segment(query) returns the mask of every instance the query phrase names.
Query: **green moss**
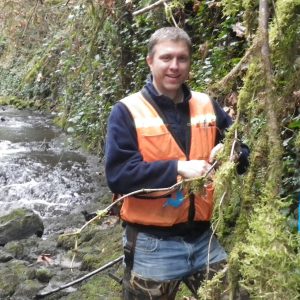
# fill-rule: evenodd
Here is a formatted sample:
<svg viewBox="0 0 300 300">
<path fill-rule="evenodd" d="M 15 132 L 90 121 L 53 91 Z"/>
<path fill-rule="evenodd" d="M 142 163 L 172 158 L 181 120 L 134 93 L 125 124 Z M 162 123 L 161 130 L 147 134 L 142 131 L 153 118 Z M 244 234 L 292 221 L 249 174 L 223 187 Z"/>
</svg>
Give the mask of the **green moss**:
<svg viewBox="0 0 300 300">
<path fill-rule="evenodd" d="M 18 285 L 25 280 L 26 280 L 27 276 L 27 268 L 24 262 L 14 260 L 14 261 L 9 262 L 5 267 L 1 267 L 0 274 L 0 293 L 1 299 L 6 299 L 6 297 L 12 296 L 16 290 Z"/>
<path fill-rule="evenodd" d="M 24 245 L 17 241 L 11 241 L 5 245 L 5 249 L 10 253 L 16 258 L 22 258 L 24 250 Z"/>
<path fill-rule="evenodd" d="M 76 235 L 71 234 L 67 233 L 68 234 L 63 234 L 58 237 L 57 242 L 57 247 L 62 247 L 63 249 L 68 250 L 74 248 L 76 239 L 79 237 Z"/>
<path fill-rule="evenodd" d="M 65 3 L 64 0 L 46 0 L 45 3 L 45 4 L 54 5 Z"/>
<path fill-rule="evenodd" d="M 279 199 L 273 199 L 271 204 L 268 199 L 264 199 L 261 203 L 256 206 L 254 212 L 253 217 L 249 224 L 249 229 L 246 233 L 246 243 L 241 247 L 240 257 L 244 263 L 239 267 L 243 278 L 242 284 L 250 291 L 253 298 L 262 298 L 267 294 L 269 299 L 296 299 L 297 297 L 300 285 L 299 278 L 299 263 L 300 259 L 297 253 L 297 247 L 299 247 L 299 241 L 289 231 L 286 222 L 286 218 L 279 212 L 278 208 L 285 204 L 280 202 Z"/>
<path fill-rule="evenodd" d="M 0 218 L 0 224 L 4 224 L 12 220 L 25 217 L 27 213 L 27 211 L 23 209 L 15 209 L 17 210 L 13 210 L 10 214 L 5 215 L 1 217 Z"/>
<path fill-rule="evenodd" d="M 89 233 L 84 238 L 84 233 L 76 254 L 76 258 L 83 261 L 82 268 L 84 270 L 93 270 L 107 263 L 122 254 L 121 237 L 122 228 L 118 226 L 113 227 L 106 230 L 100 230 L 100 226 L 91 226 L 92 229 L 86 231 Z M 67 297 L 68 300 L 75 299 L 88 299 L 93 300 L 98 298 L 109 299 L 120 299 L 121 291 L 121 286 L 104 273 L 102 273 L 89 279 L 86 284 L 82 285 L 79 291 L 71 294 Z M 116 272 L 116 275 L 121 278 L 123 273 L 123 269 L 119 263 L 119 268 L 116 270 L 117 265 L 108 271 Z M 94 232 L 93 238 L 91 238 L 91 232 Z"/>
<path fill-rule="evenodd" d="M 223 0 L 221 1 L 223 8 L 223 10 L 224 14 L 230 16 L 235 15 L 242 10 L 243 0 L 236 1 L 232 0 Z"/>
<path fill-rule="evenodd" d="M 35 297 L 37 293 L 43 286 L 42 284 L 35 280 L 26 280 L 19 285 L 17 290 L 13 297 L 13 298 L 17 298 L 19 299 L 20 295 L 22 299 L 35 299 Z"/>
<path fill-rule="evenodd" d="M 62 247 L 70 250 L 69 255 L 71 259 L 75 253 L 76 259 L 83 261 L 82 262 L 82 270 L 92 270 L 99 267 L 109 261 L 115 258 L 122 253 L 121 237 L 122 229 L 121 227 L 117 225 L 111 228 L 104 230 L 101 229 L 101 225 L 94 224 L 90 224 L 78 235 L 77 248 L 75 251 L 75 235 L 63 235 L 59 236 L 58 242 L 58 246 Z"/>
<path fill-rule="evenodd" d="M 221 295 L 220 289 L 222 289 L 225 273 L 223 272 L 219 272 L 215 274 L 211 280 L 204 280 L 198 291 L 198 293 L 200 297 L 200 299 L 205 300 L 211 300 L 220 299 L 220 295 Z"/>
<path fill-rule="evenodd" d="M 94 238 L 90 240 L 84 244 L 85 248 L 79 249 L 79 255 L 83 255 L 83 264 L 82 268 L 92 269 L 100 266 L 122 254 L 122 249 L 121 236 L 122 230 L 119 225 L 115 227 L 104 231 L 99 231 L 95 233 Z"/>
<path fill-rule="evenodd" d="M 36 270 L 36 277 L 40 282 L 45 283 L 49 282 L 51 278 L 52 278 L 54 274 L 49 269 L 45 268 L 40 268 Z"/>
<path fill-rule="evenodd" d="M 186 190 L 190 190 L 193 193 L 198 193 L 203 194 L 204 192 L 204 187 L 208 180 L 207 179 L 207 178 L 202 177 L 196 180 L 190 181 L 192 182 L 187 182 L 184 186 L 184 187 Z"/>
<path fill-rule="evenodd" d="M 244 12 L 243 17 L 243 22 L 246 27 L 246 36 L 250 37 L 254 35 L 256 30 L 257 30 L 258 24 L 258 14 L 259 2 L 258 0 L 252 1 L 254 0 L 243 0 L 243 8 Z"/>
<path fill-rule="evenodd" d="M 257 111 L 261 109 L 262 104 L 257 101 L 257 94 L 263 89 L 264 83 L 261 62 L 257 59 L 255 59 L 250 63 L 248 71 L 244 78 L 244 84 L 239 94 L 238 103 L 238 110 L 239 114 L 245 114 L 245 113 L 249 114 L 249 121 L 256 115 L 257 117 Z"/>
<path fill-rule="evenodd" d="M 93 270 L 99 268 L 101 265 L 101 261 L 102 261 L 99 256 L 101 255 L 101 252 L 96 249 L 95 251 L 93 247 L 88 247 L 90 248 L 81 249 L 79 255 L 81 256 L 83 252 L 87 252 L 88 253 L 84 254 L 82 258 L 83 262 L 82 269 L 87 270 Z"/>
<path fill-rule="evenodd" d="M 189 299 L 194 299 L 193 296 L 192 292 L 189 290 L 185 284 L 181 283 L 179 287 L 179 289 L 176 295 L 176 300 Z"/>
<path fill-rule="evenodd" d="M 228 237 L 232 232 L 232 227 L 234 227 L 237 219 L 240 212 L 241 201 L 240 194 L 241 192 L 239 188 L 237 183 L 241 183 L 237 177 L 236 170 L 236 165 L 232 162 L 227 161 L 223 164 L 217 172 L 214 180 L 215 184 L 215 195 L 214 193 L 215 202 L 213 216 L 212 221 L 213 227 L 216 231 L 217 235 L 222 239 L 223 243 L 228 250 L 232 246 L 231 239 L 228 239 Z"/>
<path fill-rule="evenodd" d="M 103 299 L 107 299 L 116 300 L 121 298 L 121 285 L 120 285 L 105 274 L 100 274 L 102 275 L 97 275 L 93 277 L 85 284 L 81 287 L 79 291 L 73 293 L 66 297 L 66 300 L 73 300 L 84 299 L 88 300 Z"/>
<path fill-rule="evenodd" d="M 0 105 L 11 105 L 19 109 L 31 108 L 34 107 L 35 103 L 34 101 L 27 100 L 16 98 L 18 97 L 11 96 L 9 97 L 0 97 Z"/>
<path fill-rule="evenodd" d="M 0 105 L 9 105 L 10 97 L 0 97 Z"/>
<path fill-rule="evenodd" d="M 298 132 L 295 139 L 294 143 L 296 150 L 297 148 L 300 149 L 300 132 Z"/>
<path fill-rule="evenodd" d="M 39 72 L 43 66 L 44 61 L 46 61 L 47 57 L 48 56 L 44 56 L 42 59 L 35 63 L 35 64 L 29 71 L 24 78 L 23 81 L 24 85 L 26 83 L 31 83 L 36 79 Z"/>
<path fill-rule="evenodd" d="M 16 289 L 18 285 L 18 278 L 17 274 L 7 272 L 5 275 L 6 276 L 0 276 L 0 296 L 4 299 L 7 297 L 12 296 Z M 3 269 L 3 271 L 8 271 L 5 269 Z"/>
</svg>

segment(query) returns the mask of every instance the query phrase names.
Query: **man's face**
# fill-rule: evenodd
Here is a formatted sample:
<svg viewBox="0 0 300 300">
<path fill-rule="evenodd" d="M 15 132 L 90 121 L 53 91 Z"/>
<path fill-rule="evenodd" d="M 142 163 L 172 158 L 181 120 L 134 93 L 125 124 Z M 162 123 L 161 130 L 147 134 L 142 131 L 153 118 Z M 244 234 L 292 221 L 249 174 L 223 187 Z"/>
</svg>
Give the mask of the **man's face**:
<svg viewBox="0 0 300 300">
<path fill-rule="evenodd" d="M 153 76 L 153 81 L 154 85 L 159 92 L 173 99 L 177 95 L 181 88 L 181 86 L 188 77 L 189 72 L 190 68 L 190 53 L 189 49 L 187 45 L 184 41 L 175 41 L 167 40 L 158 43 L 154 47 L 154 54 L 147 57 L 147 62 L 150 68 L 151 72 Z"/>
</svg>

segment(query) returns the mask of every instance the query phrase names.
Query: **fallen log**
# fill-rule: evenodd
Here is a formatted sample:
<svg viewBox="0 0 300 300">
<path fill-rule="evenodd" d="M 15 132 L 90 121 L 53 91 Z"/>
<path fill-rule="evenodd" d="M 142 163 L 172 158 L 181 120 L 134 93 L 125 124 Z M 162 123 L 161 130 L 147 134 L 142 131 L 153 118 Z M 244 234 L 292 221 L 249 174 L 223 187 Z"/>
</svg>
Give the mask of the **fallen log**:
<svg viewBox="0 0 300 300">
<path fill-rule="evenodd" d="M 122 261 L 124 256 L 123 255 L 107 263 L 101 267 L 73 281 L 66 284 L 60 286 L 52 290 L 45 292 L 40 292 L 36 295 L 35 299 L 41 299 L 47 296 L 67 288 L 91 277 L 96 274 L 106 270 L 107 269 L 118 263 Z"/>
</svg>

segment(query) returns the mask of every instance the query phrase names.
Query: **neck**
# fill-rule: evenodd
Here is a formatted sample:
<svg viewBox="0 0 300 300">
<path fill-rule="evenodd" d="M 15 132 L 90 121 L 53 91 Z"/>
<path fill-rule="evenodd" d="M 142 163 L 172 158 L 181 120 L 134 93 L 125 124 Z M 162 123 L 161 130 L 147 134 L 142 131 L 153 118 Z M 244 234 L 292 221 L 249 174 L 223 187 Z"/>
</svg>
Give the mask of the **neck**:
<svg viewBox="0 0 300 300">
<path fill-rule="evenodd" d="M 175 104 L 183 102 L 183 97 L 184 97 L 182 89 L 180 89 L 173 99 L 172 99 Z"/>
<path fill-rule="evenodd" d="M 160 91 L 158 87 L 157 86 L 153 80 L 153 84 L 155 88 L 159 95 L 163 95 L 171 99 L 175 104 L 183 102 L 183 97 L 184 97 L 182 88 L 178 89 L 177 91 L 168 93 Z"/>
</svg>

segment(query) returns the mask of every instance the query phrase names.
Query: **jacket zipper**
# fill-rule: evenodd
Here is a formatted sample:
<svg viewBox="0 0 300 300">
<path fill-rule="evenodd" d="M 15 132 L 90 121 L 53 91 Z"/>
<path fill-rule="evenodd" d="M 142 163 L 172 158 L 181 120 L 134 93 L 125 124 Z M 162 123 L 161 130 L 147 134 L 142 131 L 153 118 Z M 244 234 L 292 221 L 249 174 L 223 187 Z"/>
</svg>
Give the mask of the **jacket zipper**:
<svg viewBox="0 0 300 300">
<path fill-rule="evenodd" d="M 144 89 L 142 93 L 146 100 L 148 100 L 150 103 L 155 109 L 163 121 L 167 128 L 167 129 L 170 133 L 176 142 L 178 146 L 182 151 L 185 155 L 187 161 L 190 160 L 189 154 L 191 145 L 191 128 L 188 129 L 187 142 L 187 148 L 186 150 L 177 137 L 170 128 L 164 115 L 161 110 L 156 103 L 152 99 L 146 90 Z M 188 190 L 189 198 L 189 202 L 190 202 L 188 214 L 188 223 L 190 224 L 194 221 L 195 213 L 195 195 L 189 191 Z M 189 113 L 189 117 L 190 119 L 190 115 Z"/>
</svg>

